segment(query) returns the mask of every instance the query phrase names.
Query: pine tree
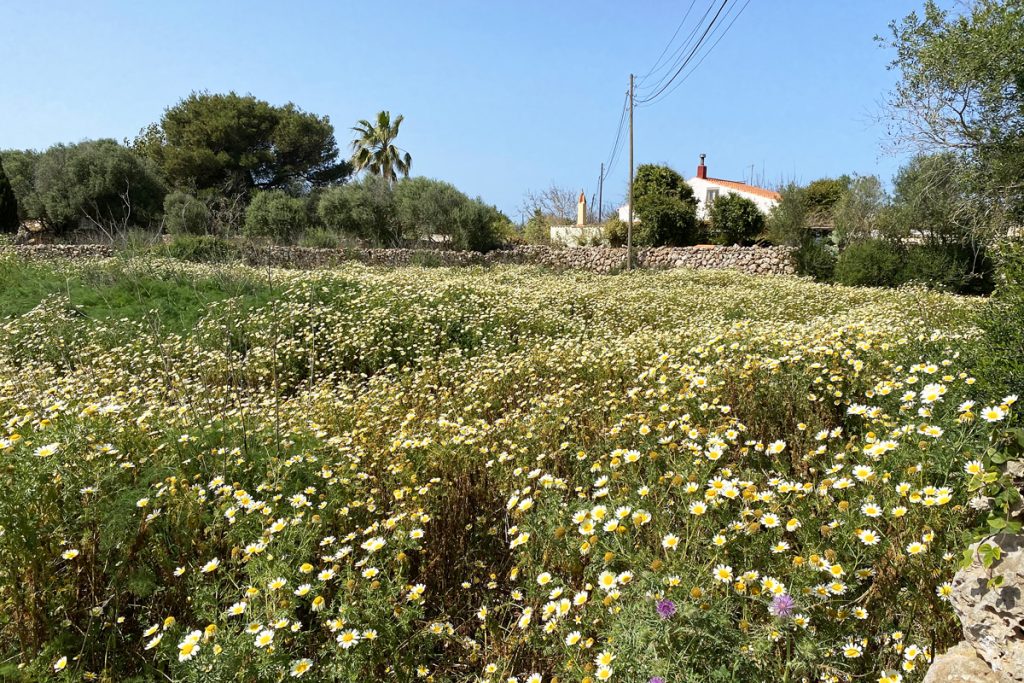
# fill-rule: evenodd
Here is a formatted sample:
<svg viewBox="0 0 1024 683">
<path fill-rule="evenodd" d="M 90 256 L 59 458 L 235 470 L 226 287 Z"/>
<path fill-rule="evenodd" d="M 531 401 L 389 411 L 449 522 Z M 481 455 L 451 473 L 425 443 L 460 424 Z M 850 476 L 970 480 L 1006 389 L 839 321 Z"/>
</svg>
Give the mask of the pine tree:
<svg viewBox="0 0 1024 683">
<path fill-rule="evenodd" d="M 0 233 L 13 233 L 17 231 L 19 224 L 17 201 L 10 183 L 3 169 L 2 160 L 0 160 Z"/>
</svg>

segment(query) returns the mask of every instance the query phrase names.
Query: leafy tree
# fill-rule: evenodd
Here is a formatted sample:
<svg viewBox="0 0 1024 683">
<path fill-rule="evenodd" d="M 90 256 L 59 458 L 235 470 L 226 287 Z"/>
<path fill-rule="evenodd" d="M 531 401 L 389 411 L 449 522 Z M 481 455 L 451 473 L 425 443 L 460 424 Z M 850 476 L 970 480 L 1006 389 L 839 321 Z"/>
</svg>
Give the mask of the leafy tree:
<svg viewBox="0 0 1024 683">
<path fill-rule="evenodd" d="M 376 121 L 360 120 L 352 130 L 358 135 L 352 142 L 353 155 L 352 162 L 357 171 L 368 170 L 371 174 L 379 176 L 390 182 L 394 181 L 399 173 L 408 178 L 412 161 L 410 154 L 397 147 L 394 142 L 398 135 L 400 126 L 404 119 L 404 115 L 398 115 L 392 122 L 389 110 L 377 113 Z"/>
<path fill-rule="evenodd" d="M 436 235 L 447 237 L 449 245 L 457 248 L 484 251 L 494 248 L 499 242 L 503 224 L 511 222 L 502 213 L 478 199 L 471 199 L 449 183 L 422 177 L 401 180 L 394 185 L 394 189 L 397 218 L 402 227 L 402 233 L 405 238 L 429 239 Z"/>
<path fill-rule="evenodd" d="M 134 148 L 141 154 L 155 161 L 173 187 L 185 190 L 226 194 L 247 193 L 257 189 L 285 189 L 300 191 L 342 182 L 351 172 L 351 165 L 340 159 L 332 125 L 327 117 L 305 112 L 291 103 L 278 107 L 250 95 L 201 93 L 192 94 L 166 110 L 160 121 L 143 130 L 134 142 Z"/>
<path fill-rule="evenodd" d="M 966 246 L 978 251 L 993 240 L 993 229 L 1001 221 L 992 215 L 992 206 L 985 197 L 972 191 L 969 176 L 972 170 L 964 165 L 962 158 L 952 153 L 942 153 L 931 155 L 918 155 L 901 168 L 894 179 L 894 190 L 891 210 L 888 216 L 888 226 L 893 233 L 901 237 L 913 236 L 929 244 Z"/>
<path fill-rule="evenodd" d="M 256 191 L 246 211 L 244 232 L 247 236 L 254 237 L 268 238 L 276 242 L 291 243 L 308 228 L 308 217 L 305 199 L 293 197 L 280 190 Z"/>
<path fill-rule="evenodd" d="M 849 189 L 852 179 L 848 176 L 844 175 L 838 178 L 823 178 L 810 182 L 805 189 L 805 198 L 808 214 L 808 219 L 817 226 L 829 226 L 833 225 L 835 207 Z"/>
<path fill-rule="evenodd" d="M 380 176 L 368 175 L 357 182 L 325 190 L 320 197 L 317 207 L 318 217 L 328 229 L 367 241 L 378 246 L 400 246 L 403 238 L 402 225 L 398 219 L 395 198 L 389 182 Z"/>
<path fill-rule="evenodd" d="M 694 204 L 674 198 L 657 195 L 647 195 L 642 202 L 637 202 L 637 212 L 640 222 L 634 224 L 634 244 L 638 246 L 685 246 L 694 243 L 698 226 Z"/>
<path fill-rule="evenodd" d="M 836 204 L 834 212 L 835 227 L 833 238 L 841 248 L 855 241 L 872 238 L 878 235 L 880 224 L 879 220 L 888 198 L 877 176 L 858 176 L 851 181 L 849 189 Z"/>
<path fill-rule="evenodd" d="M 2 151 L 4 170 L 16 199 L 20 220 L 40 219 L 42 215 L 42 206 L 35 188 L 35 172 L 40 153 L 34 150 L 12 150 Z"/>
<path fill-rule="evenodd" d="M 766 229 L 769 240 L 776 244 L 783 244 L 793 246 L 799 246 L 809 239 L 808 230 L 810 212 L 808 206 L 807 189 L 794 183 L 790 183 L 780 189 L 781 200 L 773 209 L 767 220 Z"/>
<path fill-rule="evenodd" d="M 164 202 L 164 217 L 166 231 L 172 234 L 181 234 L 204 235 L 210 233 L 211 223 L 211 213 L 206 204 L 193 196 L 179 191 L 168 193 Z"/>
<path fill-rule="evenodd" d="M 11 233 L 16 232 L 20 224 L 17 200 L 8 178 L 3 167 L 2 158 L 0 158 L 0 233 Z"/>
<path fill-rule="evenodd" d="M 926 151 L 945 151 L 963 155 L 973 168 L 972 182 L 976 190 L 1001 203 L 1019 219 L 1024 215 L 1024 24 L 1024 4 L 1016 0 L 973 0 L 962 14 L 952 15 L 939 8 L 933 0 L 927 0 L 922 14 L 914 13 L 890 24 L 890 37 L 877 39 L 897 52 L 890 67 L 899 73 L 899 81 L 889 100 L 896 141 Z"/>
<path fill-rule="evenodd" d="M 725 194 L 715 199 L 711 206 L 710 217 L 710 230 L 712 238 L 716 243 L 725 245 L 740 244 L 749 245 L 761 234 L 765 225 L 765 216 L 753 201 L 736 194 Z"/>
<path fill-rule="evenodd" d="M 665 165 L 643 164 L 638 166 L 634 177 L 633 190 L 633 201 L 639 206 L 647 197 L 656 196 L 679 200 L 696 206 L 696 200 L 692 189 L 682 176 L 675 170 Z"/>
<path fill-rule="evenodd" d="M 634 226 L 636 244 L 649 246 L 670 245 L 682 246 L 693 243 L 696 237 L 697 225 L 696 210 L 697 202 L 689 185 L 679 173 L 667 166 L 647 164 L 638 166 L 634 179 L 633 190 L 633 200 L 640 223 Z"/>
<path fill-rule="evenodd" d="M 121 231 L 132 225 L 144 225 L 156 219 L 162 211 L 165 190 L 154 167 L 111 138 L 68 145 L 60 144 L 52 146 L 35 160 L 34 165 L 31 217 L 39 219 L 49 228 L 60 234 L 74 229 L 84 220 L 105 231 Z"/>
</svg>

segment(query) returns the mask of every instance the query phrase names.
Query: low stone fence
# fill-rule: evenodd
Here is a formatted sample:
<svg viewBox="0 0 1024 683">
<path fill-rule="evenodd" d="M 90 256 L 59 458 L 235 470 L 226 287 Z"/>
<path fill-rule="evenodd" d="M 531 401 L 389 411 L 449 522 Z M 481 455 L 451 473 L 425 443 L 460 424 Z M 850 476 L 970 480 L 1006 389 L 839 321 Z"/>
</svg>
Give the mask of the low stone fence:
<svg viewBox="0 0 1024 683">
<path fill-rule="evenodd" d="M 238 247 L 239 259 L 250 265 L 302 269 L 334 266 L 353 260 L 373 265 L 393 266 L 414 265 L 459 266 L 484 265 L 504 263 L 540 265 L 558 269 L 575 269 L 606 273 L 623 270 L 626 262 L 626 248 L 598 247 L 574 247 L 560 248 L 536 245 L 524 245 L 483 253 L 468 251 L 412 249 L 330 249 L 244 244 Z M 663 269 L 682 267 L 701 269 L 732 269 L 753 274 L 793 274 L 797 271 L 792 249 L 784 246 L 764 247 L 750 247 L 701 245 L 692 247 L 662 247 L 637 249 L 635 263 L 638 268 Z M 106 245 L 72 245 L 44 244 L 40 245 L 13 245 L 0 247 L 0 251 L 12 252 L 28 258 L 104 258 L 113 256 L 116 250 Z"/>
</svg>

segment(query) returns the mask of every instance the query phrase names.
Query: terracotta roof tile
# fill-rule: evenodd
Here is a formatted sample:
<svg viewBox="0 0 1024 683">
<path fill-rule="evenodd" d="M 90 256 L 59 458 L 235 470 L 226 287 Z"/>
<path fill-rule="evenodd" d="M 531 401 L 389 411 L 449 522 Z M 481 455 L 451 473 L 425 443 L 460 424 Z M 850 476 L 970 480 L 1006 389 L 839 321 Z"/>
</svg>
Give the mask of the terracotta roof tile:
<svg viewBox="0 0 1024 683">
<path fill-rule="evenodd" d="M 740 182 L 716 178 L 707 177 L 706 180 L 711 183 L 717 184 L 721 186 L 756 195 L 762 197 L 775 200 L 781 200 L 781 195 L 777 192 Z"/>
</svg>

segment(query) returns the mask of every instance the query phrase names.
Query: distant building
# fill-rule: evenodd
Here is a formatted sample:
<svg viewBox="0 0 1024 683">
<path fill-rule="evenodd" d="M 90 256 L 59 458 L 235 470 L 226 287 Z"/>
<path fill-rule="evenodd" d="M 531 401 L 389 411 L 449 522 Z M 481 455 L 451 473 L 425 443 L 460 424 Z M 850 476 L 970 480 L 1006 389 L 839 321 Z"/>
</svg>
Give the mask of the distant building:
<svg viewBox="0 0 1024 683">
<path fill-rule="evenodd" d="M 769 214 L 782 198 L 778 192 L 737 181 L 708 177 L 705 162 L 706 155 L 701 153 L 696 175 L 686 181 L 692 189 L 697 200 L 697 217 L 703 220 L 709 217 L 710 206 L 718 196 L 729 194 L 735 194 L 753 201 L 764 214 Z M 623 221 L 628 221 L 629 215 L 629 209 L 628 204 L 619 208 L 618 212 L 619 218 Z"/>
<path fill-rule="evenodd" d="M 550 239 L 552 243 L 570 246 L 582 246 L 603 242 L 603 230 L 601 225 L 586 225 L 586 195 L 581 191 L 578 202 L 577 213 L 577 225 L 550 226 Z"/>
</svg>

